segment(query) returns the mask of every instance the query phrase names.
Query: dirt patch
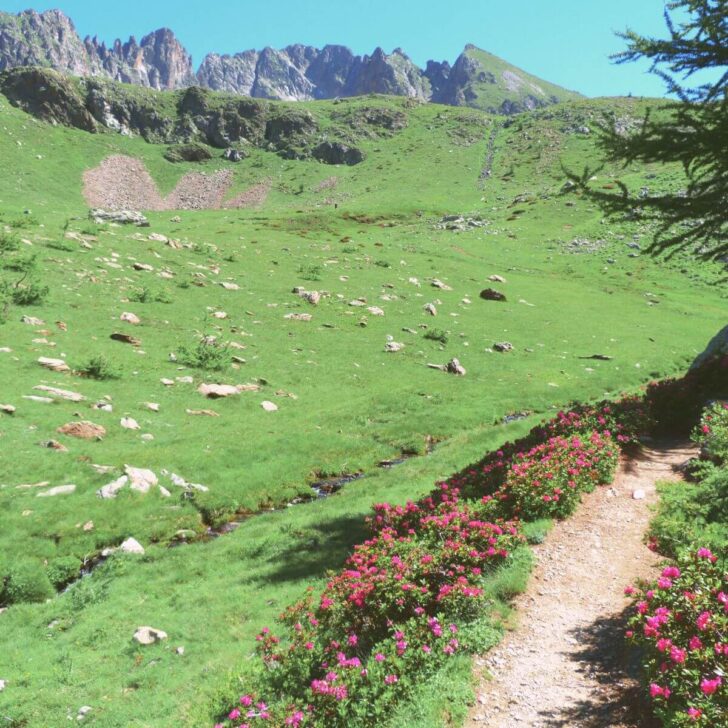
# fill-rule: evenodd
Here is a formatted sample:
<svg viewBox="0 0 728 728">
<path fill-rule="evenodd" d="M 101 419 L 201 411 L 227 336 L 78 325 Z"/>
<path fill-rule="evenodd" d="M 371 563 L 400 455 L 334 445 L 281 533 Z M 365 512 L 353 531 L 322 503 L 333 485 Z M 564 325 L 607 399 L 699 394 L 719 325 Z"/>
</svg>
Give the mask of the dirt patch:
<svg viewBox="0 0 728 728">
<path fill-rule="evenodd" d="M 271 181 L 267 180 L 260 183 L 256 184 L 224 203 L 223 207 L 233 209 L 249 207 L 258 207 L 265 203 L 269 194 L 271 187 Z"/>
<path fill-rule="evenodd" d="M 186 174 L 180 179 L 175 188 L 165 200 L 165 209 L 184 210 L 217 209 L 221 208 L 223 200 L 233 181 L 233 173 L 229 170 L 222 170 L 209 174 L 194 172 Z"/>
<path fill-rule="evenodd" d="M 554 728 L 567 726 L 585 728 L 644 728 L 651 725 L 645 715 L 637 672 L 624 645 L 625 611 L 629 603 L 623 592 L 625 585 L 656 576 L 659 558 L 645 546 L 644 539 L 656 499 L 655 481 L 680 478 L 673 469 L 697 453 L 688 447 L 673 446 L 644 451 L 639 457 L 623 461 L 613 487 L 604 487 L 586 496 L 573 518 L 558 523 L 542 545 L 534 548 L 538 563 L 526 592 L 515 601 L 521 616 L 519 627 L 485 657 L 476 659 L 477 701 L 466 724 L 468 728 Z M 645 492 L 644 500 L 631 497 L 637 489 Z"/>
<path fill-rule="evenodd" d="M 115 211 L 125 209 L 138 210 L 164 210 L 164 202 L 154 181 L 141 160 L 123 155 L 112 155 L 103 160 L 99 166 L 84 172 L 83 179 L 84 196 L 89 207 Z"/>
<path fill-rule="evenodd" d="M 233 182 L 232 170 L 220 170 L 208 174 L 203 172 L 191 172 L 184 175 L 170 194 L 163 198 L 142 160 L 122 155 L 112 155 L 103 160 L 98 166 L 83 173 L 83 190 L 85 199 L 90 207 L 113 211 L 124 210 L 193 210 L 250 207 L 265 203 L 271 186 L 269 181 L 257 184 L 227 202 L 223 202 Z"/>
</svg>

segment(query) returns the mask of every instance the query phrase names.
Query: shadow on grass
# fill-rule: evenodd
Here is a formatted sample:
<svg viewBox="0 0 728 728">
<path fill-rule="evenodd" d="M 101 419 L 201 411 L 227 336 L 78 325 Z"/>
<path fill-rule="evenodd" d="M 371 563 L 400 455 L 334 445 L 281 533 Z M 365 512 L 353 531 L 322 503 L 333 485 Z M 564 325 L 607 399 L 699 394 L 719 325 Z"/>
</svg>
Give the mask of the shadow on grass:
<svg viewBox="0 0 728 728">
<path fill-rule="evenodd" d="M 625 643 L 624 632 L 627 621 L 627 609 L 621 613 L 595 622 L 585 628 L 576 628 L 570 633 L 582 646 L 572 657 L 576 671 L 590 676 L 599 686 L 590 699 L 556 713 L 551 712 L 542 714 L 543 724 L 549 728 L 614 728 L 659 728 L 660 722 L 653 716 L 639 680 L 640 670 L 638 654 Z"/>
<path fill-rule="evenodd" d="M 312 581 L 324 575 L 327 570 L 340 568 L 355 546 L 369 537 L 369 531 L 361 514 L 357 514 L 328 519 L 314 526 L 306 528 L 305 535 L 296 542 L 270 556 L 267 561 L 273 568 L 265 573 L 264 579 L 269 582 L 278 583 L 303 580 Z"/>
</svg>

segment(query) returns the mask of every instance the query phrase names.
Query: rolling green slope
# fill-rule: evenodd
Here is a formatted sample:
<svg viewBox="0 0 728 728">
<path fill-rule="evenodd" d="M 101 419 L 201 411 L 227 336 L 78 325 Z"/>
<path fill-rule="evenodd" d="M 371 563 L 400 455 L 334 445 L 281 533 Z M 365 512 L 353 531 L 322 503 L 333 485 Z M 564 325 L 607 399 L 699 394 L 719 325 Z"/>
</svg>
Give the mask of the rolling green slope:
<svg viewBox="0 0 728 728">
<path fill-rule="evenodd" d="M 0 100 L 0 232 L 17 239 L 21 255 L 36 255 L 48 298 L 38 306 L 12 307 L 1 329 L 0 402 L 15 405 L 14 415 L 0 414 L 3 466 L 0 478 L 0 578 L 4 583 L 19 563 L 41 580 L 71 563 L 72 571 L 131 536 L 146 548 L 145 556 L 116 556 L 47 602 L 18 601 L 0 614 L 0 713 L 10 726 L 62 725 L 84 705 L 93 707 L 83 723 L 96 726 L 201 726 L 210 723 L 214 697 L 251 653 L 254 634 L 309 583 L 340 564 L 352 544 L 362 539 L 359 523 L 373 502 L 415 497 L 486 449 L 523 431 L 538 416 L 575 399 L 602 398 L 683 369 L 724 321 L 726 297 L 713 284 L 722 271 L 681 259 L 666 265 L 641 255 L 652 231 L 636 220 L 607 224 L 596 209 L 576 195 L 563 193 L 562 163 L 576 169 L 599 158 L 591 135 L 582 129 L 606 112 L 624 124 L 641 117 L 644 105 L 632 100 L 579 101 L 517 117 L 508 124 L 478 111 L 378 97 L 302 105 L 325 131 L 373 107 L 404 113 L 407 124 L 393 135 L 356 133 L 366 160 L 355 166 L 330 166 L 311 160 L 290 160 L 258 147 L 236 166 L 217 158 L 199 164 L 166 162 L 164 146 L 112 133 L 94 134 L 41 122 Z M 82 174 L 113 153 L 141 159 L 164 194 L 189 171 L 232 171 L 231 197 L 262 183 L 270 190 L 257 206 L 241 209 L 151 212 L 149 229 L 92 224 L 83 195 Z M 153 470 L 171 494 L 122 492 L 113 501 L 99 498 L 96 490 L 121 475 L 125 464 Z M 629 185 L 657 191 L 681 184 L 678 168 L 601 171 L 597 184 L 612 185 L 615 174 Z M 183 348 L 194 348 L 203 334 L 228 344 L 221 372 L 183 364 Z M 313 481 L 345 474 L 366 474 L 329 499 L 287 506 L 311 497 Z M 260 389 L 212 402 L 196 391 L 201 382 L 256 383 Z M 57 427 L 87 419 L 107 430 L 101 440 L 81 440 L 57 433 Z M 148 624 L 168 632 L 169 641 L 144 650 L 130 640 L 137 626 Z M 109 361 L 118 378 L 97 380 L 75 374 L 99 354 Z M 34 402 L 38 385 L 79 391 L 84 401 Z M 458 358 L 468 373 L 458 378 L 427 366 Z M 64 358 L 73 372 L 53 373 L 37 364 L 38 357 Z M 209 489 L 185 492 L 162 474 L 164 469 Z M 64 483 L 77 486 L 73 494 L 39 498 L 38 492 Z M 291 292 L 297 286 L 323 294 L 315 307 Z M 508 297 L 503 304 L 480 299 L 485 287 L 496 287 Z M 243 524 L 217 539 L 209 531 L 232 521 Z M 110 339 L 118 331 L 140 339 L 138 347 Z M 530 421 L 502 424 L 514 412 L 533 413 Z M 447 215 L 465 216 L 454 231 L 441 221 Z M 52 438 L 65 445 L 67 453 L 40 446 Z M 384 351 L 389 337 L 405 346 L 397 353 Z M 119 319 L 124 311 L 141 318 L 136 327 Z M 515 347 L 505 355 L 491 349 L 504 340 Z M 416 455 L 390 470 L 378 463 Z M 136 419 L 140 430 L 122 428 L 123 417 Z M 311 320 L 286 319 L 287 314 L 310 314 Z M 22 323 L 24 314 L 44 323 Z"/>
</svg>

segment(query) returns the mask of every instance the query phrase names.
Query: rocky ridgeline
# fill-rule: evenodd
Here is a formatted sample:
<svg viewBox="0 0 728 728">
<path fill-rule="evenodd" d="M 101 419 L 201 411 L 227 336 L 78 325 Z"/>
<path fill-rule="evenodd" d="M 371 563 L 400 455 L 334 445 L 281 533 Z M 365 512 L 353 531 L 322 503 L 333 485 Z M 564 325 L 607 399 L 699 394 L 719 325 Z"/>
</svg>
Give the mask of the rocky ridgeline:
<svg viewBox="0 0 728 728">
<path fill-rule="evenodd" d="M 197 86 L 164 94 L 149 91 L 142 93 L 125 85 L 99 78 L 70 78 L 50 69 L 35 67 L 19 67 L 0 74 L 0 92 L 15 106 L 45 121 L 93 132 L 107 130 L 124 134 L 142 136 L 147 142 L 177 145 L 165 155 L 172 161 L 199 161 L 210 156 L 209 151 L 196 145 L 200 143 L 225 150 L 223 157 L 236 162 L 246 156 L 246 147 L 252 146 L 274 152 L 287 159 L 316 159 L 327 164 L 355 165 L 364 160 L 364 153 L 355 146 L 359 140 L 389 137 L 408 127 L 407 111 L 374 104 L 353 109 L 343 107 L 330 115 L 334 124 L 322 130 L 316 117 L 306 109 L 238 96 L 217 94 Z"/>
<path fill-rule="evenodd" d="M 357 55 L 342 45 L 326 45 L 323 49 L 298 44 L 279 49 L 248 50 L 232 55 L 207 54 L 196 73 L 191 57 L 171 30 L 164 28 L 146 35 L 138 43 L 133 36 L 126 42 L 116 41 L 109 47 L 95 37 L 80 38 L 71 20 L 59 10 L 51 10 L 41 13 L 28 9 L 16 15 L 0 12 L 0 71 L 21 66 L 43 66 L 76 76 L 104 78 L 160 90 L 185 88 L 193 85 L 257 98 L 296 101 L 367 95 L 373 93 L 404 96 L 457 106 L 474 106 L 497 113 L 510 114 L 572 98 L 575 94 L 546 83 L 538 83 L 527 74 L 493 57 L 494 65 L 485 67 L 474 46 L 468 46 L 452 66 L 447 62 L 429 61 L 422 70 L 399 48 L 388 54 L 378 47 L 371 55 Z M 506 98 L 482 106 L 473 84 L 489 84 L 506 94 Z"/>
</svg>

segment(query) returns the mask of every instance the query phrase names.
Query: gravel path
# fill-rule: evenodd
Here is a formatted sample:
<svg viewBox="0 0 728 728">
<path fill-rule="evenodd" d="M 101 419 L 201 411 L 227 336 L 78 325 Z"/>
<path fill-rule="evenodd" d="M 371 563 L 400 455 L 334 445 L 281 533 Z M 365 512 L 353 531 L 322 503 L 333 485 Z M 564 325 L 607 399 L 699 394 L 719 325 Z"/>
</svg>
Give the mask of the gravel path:
<svg viewBox="0 0 728 728">
<path fill-rule="evenodd" d="M 646 728 L 650 723 L 641 713 L 640 690 L 623 643 L 624 615 L 628 602 L 622 589 L 639 578 L 654 577 L 659 560 L 643 543 L 651 515 L 651 507 L 656 501 L 655 481 L 680 478 L 675 468 L 697 452 L 689 447 L 674 445 L 645 450 L 635 458 L 623 461 L 612 487 L 602 487 L 587 496 L 574 516 L 556 525 L 543 544 L 535 548 L 538 563 L 526 592 L 515 601 L 520 617 L 519 626 L 497 647 L 476 662 L 477 700 L 465 726 L 493 728 Z M 634 491 L 644 490 L 645 499 L 633 499 Z"/>
</svg>

